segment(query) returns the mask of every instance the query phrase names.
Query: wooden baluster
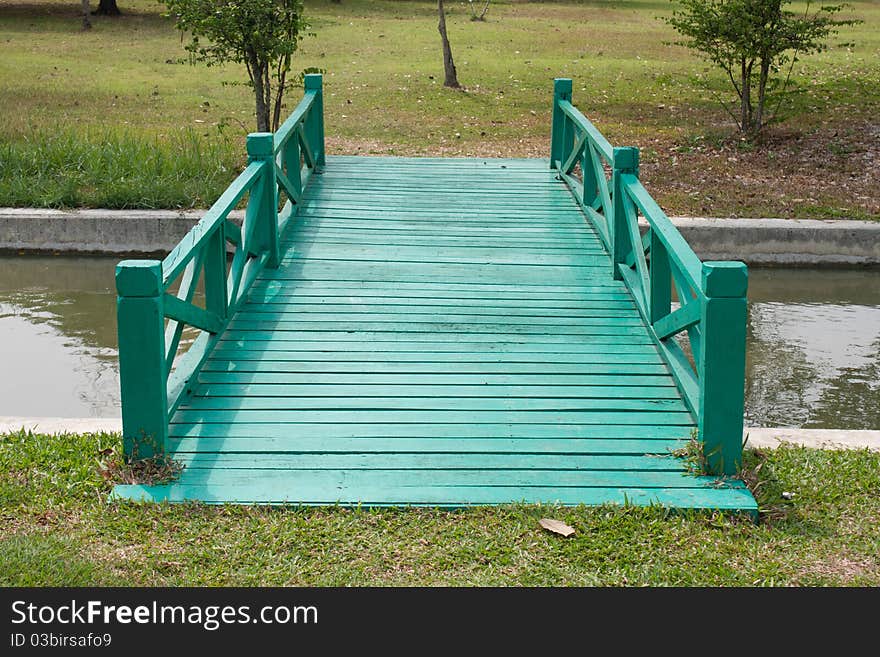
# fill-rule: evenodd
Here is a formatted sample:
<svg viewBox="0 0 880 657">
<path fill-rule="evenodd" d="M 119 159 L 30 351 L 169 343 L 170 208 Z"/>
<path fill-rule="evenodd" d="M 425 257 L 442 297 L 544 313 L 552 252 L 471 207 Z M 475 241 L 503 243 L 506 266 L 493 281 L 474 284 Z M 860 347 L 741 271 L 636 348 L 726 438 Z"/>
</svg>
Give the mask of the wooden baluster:
<svg viewBox="0 0 880 657">
<path fill-rule="evenodd" d="M 215 314 L 223 320 L 227 318 L 228 309 L 227 302 L 227 263 L 225 229 L 225 222 L 221 222 L 207 244 L 204 265 L 204 279 L 206 310 Z"/>
<path fill-rule="evenodd" d="M 612 190 L 612 198 L 613 216 L 607 221 L 610 232 L 612 269 L 613 278 L 617 280 L 623 279 L 618 265 L 626 262 L 630 243 L 627 222 L 627 214 L 624 204 L 628 202 L 622 183 L 622 175 L 627 173 L 638 175 L 639 157 L 639 149 L 632 147 L 615 147 L 613 151 Z M 629 248 L 639 248 L 639 245 L 630 245 Z"/>
<path fill-rule="evenodd" d="M 746 297 L 748 277 L 746 265 L 741 262 L 704 262 L 702 268 L 702 290 L 706 298 L 702 306 L 701 325 L 703 342 L 698 367 L 700 383 L 699 432 L 710 472 L 719 475 L 734 475 L 741 463 L 742 449 L 747 302 Z"/>
<path fill-rule="evenodd" d="M 285 173 L 292 185 L 296 198 L 290 198 L 292 204 L 297 204 L 302 196 L 302 168 L 300 144 L 298 137 L 294 134 L 292 138 L 288 139 L 282 150 L 282 163 Z"/>
<path fill-rule="evenodd" d="M 573 122 L 566 114 L 563 118 L 562 145 L 560 155 L 560 173 L 571 173 L 565 170 L 568 161 L 573 149 L 574 138 L 575 130 Z"/>
<path fill-rule="evenodd" d="M 116 270 L 118 338 L 123 431 L 123 447 L 126 458 L 135 460 L 164 454 L 168 433 L 167 378 L 165 346 L 165 323 L 163 304 L 164 286 L 161 262 L 153 260 L 127 260 L 118 264 Z"/>
<path fill-rule="evenodd" d="M 593 158 L 598 156 L 592 146 L 589 137 L 587 137 L 581 159 L 582 181 L 582 201 L 584 206 L 589 207 L 593 207 L 599 194 L 598 187 L 598 181 L 596 175 L 596 168 L 594 167 Z"/>
<path fill-rule="evenodd" d="M 564 162 L 564 140 L 566 129 L 566 122 L 567 117 L 559 107 L 559 101 L 564 100 L 570 102 L 572 97 L 572 79 L 558 78 L 554 80 L 554 95 L 552 113 L 551 138 L 550 169 L 557 169 L 556 161 Z"/>
<path fill-rule="evenodd" d="M 650 239 L 649 286 L 650 284 L 649 305 L 650 321 L 653 323 L 669 314 L 671 309 L 671 294 L 672 276 L 668 253 L 656 230 L 651 230 Z"/>
<path fill-rule="evenodd" d="M 305 91 L 316 91 L 316 95 L 305 125 L 305 130 L 309 144 L 316 161 L 316 173 L 320 173 L 326 163 L 325 150 L 324 116 L 323 103 L 322 74 L 307 74 L 304 79 Z"/>
</svg>

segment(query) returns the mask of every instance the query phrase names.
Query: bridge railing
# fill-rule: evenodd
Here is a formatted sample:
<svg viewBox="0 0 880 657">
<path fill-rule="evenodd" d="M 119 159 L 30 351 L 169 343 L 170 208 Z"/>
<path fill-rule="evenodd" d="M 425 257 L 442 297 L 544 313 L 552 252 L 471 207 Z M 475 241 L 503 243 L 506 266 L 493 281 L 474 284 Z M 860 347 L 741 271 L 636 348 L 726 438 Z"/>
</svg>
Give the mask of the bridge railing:
<svg viewBox="0 0 880 657">
<path fill-rule="evenodd" d="M 554 89 L 551 148 L 551 165 L 568 184 L 573 194 L 595 227 L 606 249 L 611 249 L 611 226 L 609 222 L 613 210 L 607 173 L 613 165 L 613 147 L 587 118 L 571 104 L 572 94 L 572 82 L 568 79 L 556 79 Z"/>
<path fill-rule="evenodd" d="M 698 430 L 709 469 L 716 474 L 733 474 L 741 462 L 744 395 L 747 269 L 743 262 L 702 262 L 639 180 L 639 152 L 637 148 L 613 148 L 589 121 L 571 105 L 571 80 L 555 80 L 551 148 L 551 166 L 568 185 L 601 238 L 612 260 L 614 278 L 625 282 L 698 425 Z M 647 225 L 644 233 L 640 230 L 639 215 Z M 673 310 L 673 293 L 679 305 Z M 580 165 L 580 177 L 575 170 Z"/>
<path fill-rule="evenodd" d="M 306 75 L 304 99 L 276 133 L 252 133 L 247 138 L 248 165 L 174 249 L 162 260 L 126 260 L 116 267 L 118 337 L 124 449 L 127 458 L 147 458 L 165 453 L 168 434 L 168 423 L 214 345 L 263 268 L 277 268 L 280 258 L 280 236 L 302 203 L 302 193 L 312 174 L 325 165 L 322 84 L 321 75 Z M 230 219 L 231 212 L 247 197 L 244 218 L 240 226 Z M 199 333 L 183 351 L 181 343 L 185 326 Z M 200 282 L 204 294 L 195 295 Z"/>
<path fill-rule="evenodd" d="M 304 81 L 305 89 L 304 97 L 289 117 L 279 128 L 274 136 L 274 151 L 277 182 L 287 199 L 279 214 L 279 231 L 283 232 L 289 220 L 296 212 L 296 207 L 302 203 L 302 193 L 312 173 L 321 171 L 325 165 L 322 77 L 320 74 L 307 74 Z"/>
</svg>

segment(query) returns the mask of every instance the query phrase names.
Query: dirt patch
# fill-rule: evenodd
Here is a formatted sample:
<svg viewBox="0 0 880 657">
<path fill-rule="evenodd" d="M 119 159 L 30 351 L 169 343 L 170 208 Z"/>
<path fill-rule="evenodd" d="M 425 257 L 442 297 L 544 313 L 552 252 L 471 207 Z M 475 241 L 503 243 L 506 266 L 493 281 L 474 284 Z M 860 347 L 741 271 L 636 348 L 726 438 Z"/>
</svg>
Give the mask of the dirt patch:
<svg viewBox="0 0 880 657">
<path fill-rule="evenodd" d="M 829 125 L 809 130 L 770 129 L 761 140 L 751 143 L 724 132 L 715 137 L 661 138 L 637 144 L 641 149 L 640 178 L 669 215 L 745 217 L 880 219 L 880 123 L 872 120 L 833 126 Z M 351 155 L 548 158 L 549 137 L 526 137 L 518 140 L 477 142 L 447 139 L 415 145 L 364 139 L 327 138 L 328 153 Z"/>
<path fill-rule="evenodd" d="M 328 137 L 326 139 L 327 152 L 331 155 L 365 155 L 415 157 L 538 158 L 549 157 L 549 139 L 532 138 L 524 138 L 513 141 L 485 141 L 479 142 L 442 139 L 436 142 L 427 142 L 418 145 L 354 138 Z"/>
<path fill-rule="evenodd" d="M 815 577 L 845 583 L 851 583 L 858 579 L 868 578 L 875 580 L 880 576 L 880 565 L 874 561 L 864 558 L 853 557 L 846 554 L 828 556 L 826 559 L 816 561 L 804 568 L 799 574 L 803 577 Z"/>
<path fill-rule="evenodd" d="M 693 138 L 685 142 L 651 144 L 641 168 L 642 180 L 669 213 L 739 217 L 770 216 L 786 218 L 838 218 L 880 219 L 880 123 L 865 121 L 839 126 L 825 126 L 809 131 L 771 129 L 760 141 L 752 143 L 733 137 L 715 139 Z"/>
<path fill-rule="evenodd" d="M 13 535 L 22 535 L 37 532 L 45 534 L 54 531 L 73 529 L 81 523 L 82 513 L 79 509 L 59 508 L 55 510 L 35 511 L 27 509 L 20 510 L 16 509 L 14 514 L 10 513 L 0 515 L 0 539 L 9 537 Z"/>
<path fill-rule="evenodd" d="M 24 533 L 29 530 L 32 526 L 30 519 L 19 515 L 4 514 L 0 516 L 0 540 L 16 534 Z"/>
</svg>

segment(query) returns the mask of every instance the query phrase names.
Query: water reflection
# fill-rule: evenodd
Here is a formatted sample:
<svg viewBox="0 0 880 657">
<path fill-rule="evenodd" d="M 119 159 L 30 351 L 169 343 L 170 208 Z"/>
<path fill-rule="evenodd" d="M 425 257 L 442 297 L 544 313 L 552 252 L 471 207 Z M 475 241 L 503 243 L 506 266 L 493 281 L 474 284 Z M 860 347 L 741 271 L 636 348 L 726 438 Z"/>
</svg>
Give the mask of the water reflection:
<svg viewBox="0 0 880 657">
<path fill-rule="evenodd" d="M 798 426 L 818 428 L 880 429 L 880 271 L 850 271 L 753 269 L 750 276 L 746 403 L 746 422 L 753 426 Z M 22 257 L 0 257 L 0 340 L 5 376 L 0 377 L 0 415 L 109 417 L 119 415 L 118 374 L 116 356 L 115 296 L 113 276 L 116 258 Z M 195 336 L 187 334 L 182 346 Z"/>
<path fill-rule="evenodd" d="M 796 426 L 812 428 L 880 428 L 880 274 L 875 271 L 841 271 L 755 270 L 751 276 L 746 395 L 746 419 L 748 424 L 763 426 Z"/>
<path fill-rule="evenodd" d="M 0 415 L 80 417 L 111 417 L 119 414 L 119 397 L 115 311 L 114 273 L 116 258 L 4 257 L 0 259 L 0 347 L 5 373 L 0 379 Z"/>
</svg>

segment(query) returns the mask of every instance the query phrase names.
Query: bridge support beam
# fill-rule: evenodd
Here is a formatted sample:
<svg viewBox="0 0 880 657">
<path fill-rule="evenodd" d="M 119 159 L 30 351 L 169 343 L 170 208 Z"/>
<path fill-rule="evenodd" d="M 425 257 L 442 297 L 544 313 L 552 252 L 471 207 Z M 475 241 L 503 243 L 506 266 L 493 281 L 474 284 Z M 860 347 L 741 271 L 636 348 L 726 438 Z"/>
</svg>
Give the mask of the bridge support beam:
<svg viewBox="0 0 880 657">
<path fill-rule="evenodd" d="M 704 262 L 702 268 L 702 290 L 706 298 L 702 308 L 701 324 L 703 341 L 698 368 L 700 373 L 699 432 L 709 472 L 720 475 L 734 475 L 741 466 L 744 398 L 745 355 L 747 300 L 747 268 L 743 262 Z"/>
<path fill-rule="evenodd" d="M 126 260 L 116 267 L 117 308 L 119 360 L 124 454 L 127 459 L 141 459 L 164 454 L 168 433 L 167 381 L 165 371 L 165 324 L 163 302 L 164 288 L 161 262 L 153 260 Z"/>
</svg>

